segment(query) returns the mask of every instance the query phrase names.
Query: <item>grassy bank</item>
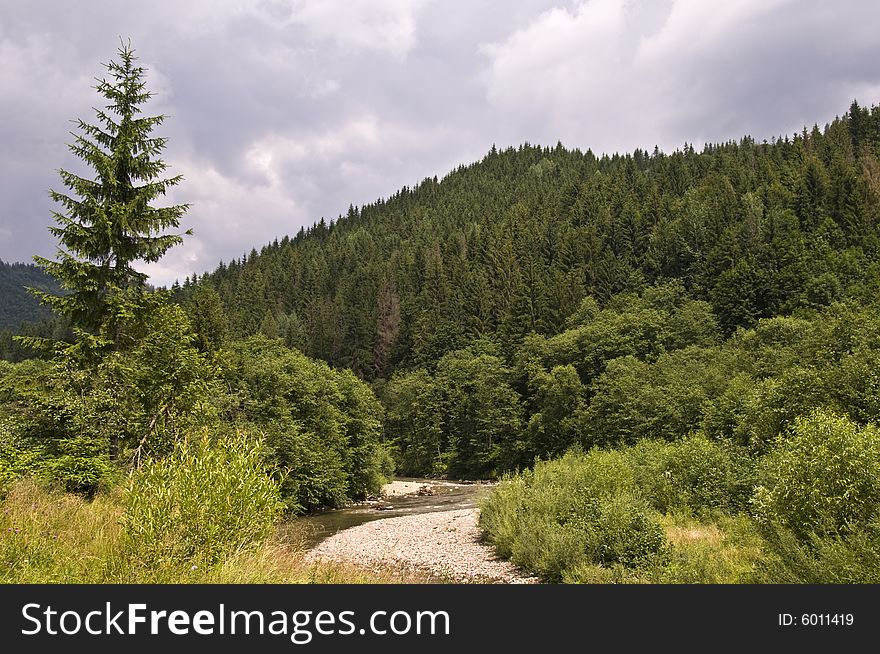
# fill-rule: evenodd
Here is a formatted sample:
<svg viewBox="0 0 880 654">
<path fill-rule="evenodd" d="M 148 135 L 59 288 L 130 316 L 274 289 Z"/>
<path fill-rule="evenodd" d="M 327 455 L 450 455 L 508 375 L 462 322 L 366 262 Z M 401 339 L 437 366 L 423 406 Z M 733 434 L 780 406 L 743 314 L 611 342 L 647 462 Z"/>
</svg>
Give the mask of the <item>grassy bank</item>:
<svg viewBox="0 0 880 654">
<path fill-rule="evenodd" d="M 121 490 L 99 495 L 92 500 L 46 488 L 31 480 L 20 480 L 11 486 L 0 507 L 0 582 L 5 583 L 419 583 L 431 580 L 401 568 L 369 569 L 340 564 L 306 562 L 304 558 L 303 537 L 295 521 L 281 523 L 264 539 L 228 553 L 225 557 L 211 564 L 204 564 L 199 556 L 184 560 L 171 560 L 148 567 L 143 565 L 143 549 L 126 537 L 124 497 Z"/>
<path fill-rule="evenodd" d="M 215 437 L 203 432 L 182 439 L 166 457 L 151 460 L 131 471 L 126 481 L 89 499 L 46 486 L 28 477 L 6 483 L 0 490 L 0 582 L 15 583 L 346 583 L 427 581 L 401 569 L 366 570 L 350 566 L 305 562 L 303 539 L 295 521 L 283 522 L 280 482 L 265 470 L 263 444 L 243 433 Z"/>
</svg>

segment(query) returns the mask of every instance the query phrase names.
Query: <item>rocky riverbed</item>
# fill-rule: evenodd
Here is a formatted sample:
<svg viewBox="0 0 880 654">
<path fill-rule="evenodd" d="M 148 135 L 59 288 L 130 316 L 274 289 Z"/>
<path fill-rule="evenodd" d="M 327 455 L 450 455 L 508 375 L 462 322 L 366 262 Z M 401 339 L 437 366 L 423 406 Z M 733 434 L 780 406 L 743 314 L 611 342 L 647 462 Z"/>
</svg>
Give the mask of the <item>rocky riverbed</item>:
<svg viewBox="0 0 880 654">
<path fill-rule="evenodd" d="M 438 578 L 457 582 L 510 583 L 536 583 L 536 579 L 525 575 L 509 562 L 498 558 L 492 547 L 480 542 L 480 532 L 477 525 L 478 508 L 466 508 L 454 510 L 430 512 L 376 520 L 345 529 L 323 540 L 307 554 L 309 558 L 353 563 L 367 567 L 391 564 L 426 572 Z M 384 489 L 384 497 L 392 497 L 419 492 L 424 484 L 405 482 L 395 482 Z"/>
<path fill-rule="evenodd" d="M 430 489 L 431 485 L 427 483 L 415 481 L 410 481 L 396 480 L 382 486 L 381 496 L 386 498 L 403 496 L 407 495 L 418 494 Z"/>
</svg>

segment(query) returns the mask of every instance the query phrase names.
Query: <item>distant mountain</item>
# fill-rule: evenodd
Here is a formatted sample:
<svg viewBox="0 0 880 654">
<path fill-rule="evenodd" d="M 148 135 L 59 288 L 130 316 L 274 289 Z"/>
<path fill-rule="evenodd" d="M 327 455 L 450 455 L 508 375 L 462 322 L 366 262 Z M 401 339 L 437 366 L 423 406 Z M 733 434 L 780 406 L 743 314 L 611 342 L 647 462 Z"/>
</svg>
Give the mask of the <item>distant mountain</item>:
<svg viewBox="0 0 880 654">
<path fill-rule="evenodd" d="M 59 289 L 56 281 L 36 265 L 23 263 L 7 263 L 0 260 L 0 330 L 7 329 L 16 330 L 24 323 L 34 323 L 52 316 L 51 311 L 26 290 L 29 286 L 57 293 Z"/>
</svg>

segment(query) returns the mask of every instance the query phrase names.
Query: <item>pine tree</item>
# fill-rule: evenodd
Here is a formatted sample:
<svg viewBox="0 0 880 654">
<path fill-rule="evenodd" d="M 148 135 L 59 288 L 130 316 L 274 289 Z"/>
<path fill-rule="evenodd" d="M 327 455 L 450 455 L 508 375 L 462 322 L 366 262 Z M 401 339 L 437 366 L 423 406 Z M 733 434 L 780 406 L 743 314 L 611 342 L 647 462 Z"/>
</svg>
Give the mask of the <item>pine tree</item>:
<svg viewBox="0 0 880 654">
<path fill-rule="evenodd" d="M 195 287 L 184 303 L 185 310 L 196 337 L 196 343 L 202 352 L 216 351 L 225 343 L 229 330 L 228 319 L 223 307 L 222 301 L 219 295 L 213 287 L 204 282 Z"/>
<path fill-rule="evenodd" d="M 56 261 L 37 256 L 34 260 L 59 282 L 63 290 L 58 295 L 32 288 L 32 292 L 57 313 L 71 320 L 78 338 L 73 346 L 56 349 L 59 362 L 74 361 L 79 353 L 110 349 L 116 353 L 135 351 L 150 329 L 149 322 L 163 303 L 163 294 L 147 292 L 147 275 L 135 269 L 135 262 L 157 262 L 169 248 L 182 242 L 182 235 L 166 232 L 177 227 L 188 206 L 184 204 L 165 207 L 154 207 L 152 203 L 183 179 L 180 175 L 163 179 L 167 165 L 159 158 L 167 139 L 151 136 L 152 130 L 163 122 L 166 116 L 142 116 L 142 105 L 152 97 L 144 82 L 145 69 L 135 64 L 136 58 L 130 45 L 122 44 L 118 51 L 120 61 L 105 64 L 109 79 L 99 79 L 96 89 L 106 100 L 105 109 L 96 109 L 97 124 L 76 120 L 78 130 L 69 149 L 95 172 L 90 179 L 62 169 L 58 172 L 69 193 L 50 191 L 50 197 L 63 208 L 52 213 L 58 225 L 48 228 L 60 241 Z M 86 379 L 99 379 L 102 369 L 113 369 L 114 384 L 124 376 L 122 368 L 102 365 L 100 357 L 89 364 L 85 361 L 75 363 Z M 118 458 L 122 428 L 109 428 L 109 458 Z M 32 338 L 23 340 L 33 346 L 45 340 Z M 111 385 L 106 379 L 98 384 Z"/>
<path fill-rule="evenodd" d="M 97 125 L 77 120 L 78 133 L 69 149 L 95 171 L 91 180 L 63 169 L 58 172 L 70 194 L 50 190 L 50 197 L 64 209 L 53 213 L 57 226 L 48 228 L 60 241 L 57 261 L 35 256 L 36 261 L 58 280 L 67 292 L 59 295 L 38 291 L 33 292 L 57 312 L 72 319 L 74 325 L 85 331 L 103 335 L 117 350 L 121 348 L 123 321 L 137 313 L 138 299 L 146 289 L 147 275 L 134 269 L 135 262 L 156 262 L 171 247 L 182 242 L 181 235 L 164 233 L 177 227 L 188 206 L 184 204 L 164 207 L 153 206 L 153 202 L 182 180 L 180 175 L 161 179 L 167 165 L 159 157 L 168 139 L 151 136 L 152 130 L 164 121 L 165 115 L 142 116 L 142 107 L 153 95 L 145 89 L 145 69 L 135 64 L 136 59 L 129 43 L 118 48 L 119 61 L 105 64 L 109 79 L 100 79 L 95 89 L 108 101 L 104 110 L 96 109 Z"/>
</svg>

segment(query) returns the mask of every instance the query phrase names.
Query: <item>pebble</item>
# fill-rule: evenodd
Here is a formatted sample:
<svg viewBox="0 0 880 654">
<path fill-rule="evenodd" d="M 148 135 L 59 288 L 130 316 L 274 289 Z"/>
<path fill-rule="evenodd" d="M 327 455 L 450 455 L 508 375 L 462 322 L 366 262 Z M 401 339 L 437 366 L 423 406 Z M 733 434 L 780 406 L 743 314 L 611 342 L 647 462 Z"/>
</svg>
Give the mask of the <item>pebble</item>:
<svg viewBox="0 0 880 654">
<path fill-rule="evenodd" d="M 478 509 L 459 509 L 377 520 L 344 530 L 324 540 L 308 553 L 307 558 L 355 563 L 367 567 L 378 564 L 389 564 L 420 569 L 437 576 L 461 583 L 537 583 L 538 579 L 526 575 L 510 562 L 498 558 L 492 547 L 480 542 L 480 531 L 477 525 Z"/>
</svg>

